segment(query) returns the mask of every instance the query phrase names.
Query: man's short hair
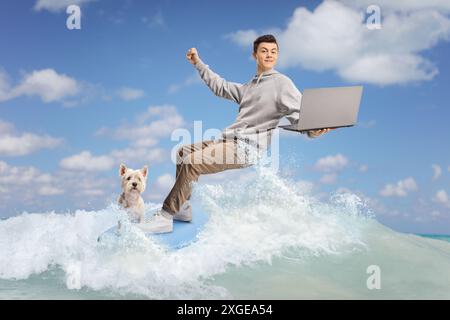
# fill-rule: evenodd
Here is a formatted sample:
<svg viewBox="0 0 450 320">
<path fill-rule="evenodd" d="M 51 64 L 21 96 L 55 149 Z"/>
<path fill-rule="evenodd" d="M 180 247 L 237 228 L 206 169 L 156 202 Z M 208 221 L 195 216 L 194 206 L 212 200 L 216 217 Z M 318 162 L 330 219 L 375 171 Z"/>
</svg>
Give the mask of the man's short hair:
<svg viewBox="0 0 450 320">
<path fill-rule="evenodd" d="M 269 34 L 266 35 L 263 35 L 258 37 L 253 43 L 253 47 L 254 53 L 256 53 L 258 48 L 259 44 L 263 42 L 271 43 L 275 43 L 277 46 L 278 49 L 278 44 L 275 37 L 273 35 Z"/>
</svg>

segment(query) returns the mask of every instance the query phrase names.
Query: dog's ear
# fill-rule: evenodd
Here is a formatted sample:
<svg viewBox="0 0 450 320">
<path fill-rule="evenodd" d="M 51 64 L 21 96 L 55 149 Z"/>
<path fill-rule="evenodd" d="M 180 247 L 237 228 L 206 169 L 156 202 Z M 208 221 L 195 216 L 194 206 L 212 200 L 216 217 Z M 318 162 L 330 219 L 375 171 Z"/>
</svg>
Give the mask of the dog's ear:
<svg viewBox="0 0 450 320">
<path fill-rule="evenodd" d="M 128 168 L 124 165 L 126 164 L 121 163 L 120 166 L 119 173 L 121 177 L 126 173 L 127 169 Z"/>
<path fill-rule="evenodd" d="M 141 172 L 144 178 L 147 178 L 148 171 L 148 167 L 146 164 L 141 170 Z"/>
</svg>

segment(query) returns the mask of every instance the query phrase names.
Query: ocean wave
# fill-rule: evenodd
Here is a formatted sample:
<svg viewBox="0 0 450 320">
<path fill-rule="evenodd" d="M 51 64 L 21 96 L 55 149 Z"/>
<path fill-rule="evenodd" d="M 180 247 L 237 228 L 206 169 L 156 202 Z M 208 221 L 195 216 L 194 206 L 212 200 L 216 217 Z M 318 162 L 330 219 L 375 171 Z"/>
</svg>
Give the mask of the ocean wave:
<svg viewBox="0 0 450 320">
<path fill-rule="evenodd" d="M 428 285 L 430 297 L 445 295 L 443 287 L 449 288 L 450 244 L 398 233 L 378 223 L 369 207 L 356 195 L 349 193 L 332 194 L 327 201 L 319 200 L 298 185 L 280 177 L 267 168 L 257 166 L 255 178 L 244 183 L 233 181 L 211 184 L 196 184 L 192 198 L 194 208 L 208 213 L 209 219 L 194 244 L 178 250 L 170 250 L 155 238 L 147 237 L 135 228 L 131 228 L 115 243 L 97 243 L 97 236 L 115 224 L 124 213 L 113 203 L 103 210 L 93 211 L 76 210 L 72 213 L 26 213 L 0 221 L 0 278 L 9 281 L 22 281 L 57 270 L 49 280 L 58 283 L 66 290 L 82 292 L 108 292 L 113 296 L 121 297 L 129 295 L 153 299 L 198 299 L 251 298 L 372 297 L 374 293 L 366 288 L 367 270 L 368 265 L 380 265 L 385 286 L 377 294 L 396 297 L 401 297 L 415 289 Z M 400 292 L 386 287 L 386 283 L 400 285 Z M 159 205 L 146 203 L 148 211 Z M 429 269 L 421 273 L 421 268 Z"/>
</svg>

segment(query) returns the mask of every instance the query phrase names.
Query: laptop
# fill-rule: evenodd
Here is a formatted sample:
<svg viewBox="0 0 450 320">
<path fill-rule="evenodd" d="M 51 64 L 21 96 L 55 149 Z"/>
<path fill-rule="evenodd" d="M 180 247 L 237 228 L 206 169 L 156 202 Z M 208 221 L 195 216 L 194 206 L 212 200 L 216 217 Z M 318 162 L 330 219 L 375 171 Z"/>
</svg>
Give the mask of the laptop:
<svg viewBox="0 0 450 320">
<path fill-rule="evenodd" d="M 363 88 L 362 86 L 350 86 L 348 87 L 337 87 L 323 88 L 305 89 L 302 97 L 298 123 L 293 125 L 283 125 L 278 127 L 288 130 L 303 132 L 310 130 L 329 128 L 350 127 L 356 124 Z"/>
</svg>

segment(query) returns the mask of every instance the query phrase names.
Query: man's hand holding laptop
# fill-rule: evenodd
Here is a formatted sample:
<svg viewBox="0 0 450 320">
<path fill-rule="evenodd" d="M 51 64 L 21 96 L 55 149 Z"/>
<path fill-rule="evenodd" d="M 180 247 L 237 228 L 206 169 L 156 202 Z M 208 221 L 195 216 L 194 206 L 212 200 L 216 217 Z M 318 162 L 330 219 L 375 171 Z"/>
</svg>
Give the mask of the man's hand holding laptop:
<svg viewBox="0 0 450 320">
<path fill-rule="evenodd" d="M 323 129 L 313 130 L 309 130 L 307 133 L 309 137 L 315 138 L 332 130 L 338 129 L 336 128 L 325 128 Z"/>
</svg>

